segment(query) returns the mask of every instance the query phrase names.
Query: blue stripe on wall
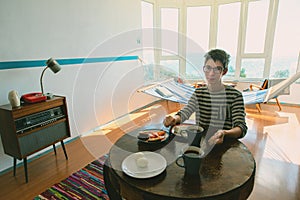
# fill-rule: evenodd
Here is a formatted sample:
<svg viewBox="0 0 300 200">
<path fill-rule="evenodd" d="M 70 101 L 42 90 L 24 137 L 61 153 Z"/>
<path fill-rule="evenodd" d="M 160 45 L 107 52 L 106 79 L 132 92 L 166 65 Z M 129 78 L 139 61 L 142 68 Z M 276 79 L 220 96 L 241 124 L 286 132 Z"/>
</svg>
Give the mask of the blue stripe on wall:
<svg viewBox="0 0 300 200">
<path fill-rule="evenodd" d="M 89 63 L 108 62 L 122 61 L 131 60 L 137 60 L 138 58 L 138 56 L 122 56 L 118 57 L 108 57 L 88 58 L 81 58 L 61 59 L 56 59 L 57 62 L 61 65 L 80 64 Z M 27 61 L 14 61 L 0 62 L 0 70 L 7 69 L 23 68 L 36 67 L 46 66 L 46 61 L 48 60 L 31 60 Z"/>
</svg>

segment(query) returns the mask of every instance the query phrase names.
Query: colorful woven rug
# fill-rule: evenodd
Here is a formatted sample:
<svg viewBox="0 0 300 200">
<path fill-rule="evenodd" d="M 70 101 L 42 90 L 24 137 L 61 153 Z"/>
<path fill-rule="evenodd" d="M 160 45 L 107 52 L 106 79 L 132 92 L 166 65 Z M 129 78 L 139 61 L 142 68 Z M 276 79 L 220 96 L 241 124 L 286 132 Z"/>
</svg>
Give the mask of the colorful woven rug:
<svg viewBox="0 0 300 200">
<path fill-rule="evenodd" d="M 104 183 L 103 172 L 103 168 L 107 155 L 104 155 L 73 174 L 61 182 L 54 185 L 53 186 L 34 198 L 34 200 L 73 200 L 77 199 L 94 200 L 108 200 L 109 198 Z"/>
</svg>

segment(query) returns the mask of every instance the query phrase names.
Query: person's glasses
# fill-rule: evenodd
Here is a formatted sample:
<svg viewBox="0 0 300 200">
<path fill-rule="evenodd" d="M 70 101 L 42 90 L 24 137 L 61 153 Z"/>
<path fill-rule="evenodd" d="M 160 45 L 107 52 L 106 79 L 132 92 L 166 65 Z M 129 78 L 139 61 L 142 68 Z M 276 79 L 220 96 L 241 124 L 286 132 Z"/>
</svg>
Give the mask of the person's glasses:
<svg viewBox="0 0 300 200">
<path fill-rule="evenodd" d="M 213 70 L 214 73 L 221 73 L 223 71 L 223 67 L 219 66 L 215 67 L 212 67 L 208 65 L 207 65 L 203 66 L 204 73 L 205 72 L 211 72 Z"/>
</svg>

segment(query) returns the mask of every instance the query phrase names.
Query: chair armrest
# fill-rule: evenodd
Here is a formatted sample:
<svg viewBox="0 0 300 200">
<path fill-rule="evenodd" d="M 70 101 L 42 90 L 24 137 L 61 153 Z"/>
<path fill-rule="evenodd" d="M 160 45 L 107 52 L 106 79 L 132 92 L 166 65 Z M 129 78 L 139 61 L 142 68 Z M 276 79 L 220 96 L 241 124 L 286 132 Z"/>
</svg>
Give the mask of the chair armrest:
<svg viewBox="0 0 300 200">
<path fill-rule="evenodd" d="M 252 92 L 254 88 L 256 88 L 260 90 L 264 90 L 263 89 L 261 86 L 254 84 L 250 84 L 250 89 Z"/>
</svg>

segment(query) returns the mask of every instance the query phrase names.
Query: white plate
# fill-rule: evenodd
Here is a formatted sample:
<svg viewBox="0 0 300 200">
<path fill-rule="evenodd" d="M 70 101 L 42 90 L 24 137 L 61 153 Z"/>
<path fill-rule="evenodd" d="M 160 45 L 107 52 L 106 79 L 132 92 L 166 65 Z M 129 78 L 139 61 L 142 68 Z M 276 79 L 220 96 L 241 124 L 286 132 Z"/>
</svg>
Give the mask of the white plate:
<svg viewBox="0 0 300 200">
<path fill-rule="evenodd" d="M 129 176 L 136 178 L 150 178 L 158 175 L 162 173 L 165 169 L 167 165 L 166 159 L 161 155 L 157 153 L 148 151 L 143 151 L 144 156 L 148 161 L 148 163 L 147 167 L 138 167 L 136 163 L 136 159 L 137 157 L 135 153 L 132 154 L 128 156 L 123 160 L 122 164 L 122 168 L 123 172 Z"/>
<path fill-rule="evenodd" d="M 178 136 L 182 136 L 187 137 L 186 132 L 189 131 L 194 131 L 203 132 L 204 130 L 201 126 L 193 125 L 183 124 L 179 124 L 181 125 L 177 125 L 173 127 L 172 128 L 171 132 L 176 135 Z"/>
</svg>

